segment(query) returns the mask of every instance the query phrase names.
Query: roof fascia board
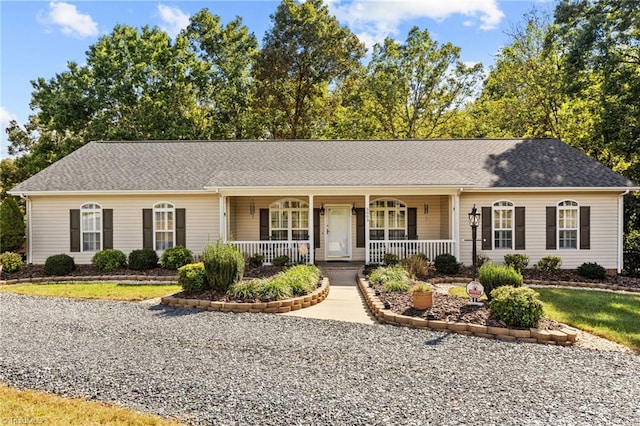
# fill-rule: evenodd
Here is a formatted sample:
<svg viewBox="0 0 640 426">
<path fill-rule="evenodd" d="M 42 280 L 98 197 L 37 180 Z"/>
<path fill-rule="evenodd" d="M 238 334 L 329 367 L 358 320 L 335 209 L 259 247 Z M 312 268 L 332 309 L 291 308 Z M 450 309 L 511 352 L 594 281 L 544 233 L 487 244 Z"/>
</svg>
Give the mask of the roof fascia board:
<svg viewBox="0 0 640 426">
<path fill-rule="evenodd" d="M 294 195 L 334 196 L 339 195 L 369 194 L 382 195 L 396 195 L 400 193 L 404 195 L 450 195 L 458 192 L 461 186 L 449 187 L 411 186 L 398 186 L 388 187 L 384 186 L 366 187 L 358 186 L 346 187 L 328 186 L 326 187 L 224 187 L 216 188 L 221 195 L 232 196 L 253 196 L 260 195 L 271 196 Z"/>
<path fill-rule="evenodd" d="M 514 192 L 617 192 L 629 190 L 630 191 L 635 191 L 640 190 L 640 187 L 508 187 L 506 188 L 475 188 L 465 189 L 464 192 L 469 193 L 478 193 L 495 192 L 499 193 Z"/>
<path fill-rule="evenodd" d="M 122 191 L 118 190 L 100 191 L 7 191 L 8 194 L 16 196 L 67 196 L 71 195 L 84 196 L 109 195 L 161 195 L 165 194 L 169 195 L 182 194 L 206 194 L 214 192 L 218 192 L 211 189 L 206 190 L 130 190 Z"/>
</svg>

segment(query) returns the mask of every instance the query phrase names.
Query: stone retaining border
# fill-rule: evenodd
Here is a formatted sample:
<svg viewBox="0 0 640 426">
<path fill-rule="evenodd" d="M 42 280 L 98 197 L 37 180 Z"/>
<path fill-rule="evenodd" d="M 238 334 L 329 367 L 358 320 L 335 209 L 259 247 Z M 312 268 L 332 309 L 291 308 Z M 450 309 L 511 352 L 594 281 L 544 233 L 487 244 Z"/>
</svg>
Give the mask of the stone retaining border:
<svg viewBox="0 0 640 426">
<path fill-rule="evenodd" d="M 317 304 L 321 302 L 327 297 L 330 287 L 329 279 L 324 277 L 320 286 L 309 295 L 292 298 L 278 301 L 246 303 L 234 302 L 227 302 L 192 299 L 180 298 L 172 296 L 162 297 L 160 303 L 163 305 L 178 307 L 185 307 L 196 308 L 211 311 L 215 311 L 241 313 L 245 312 L 256 313 L 284 313 L 309 307 Z"/>
<path fill-rule="evenodd" d="M 505 341 L 519 341 L 529 343 L 536 343 L 565 346 L 572 346 L 577 340 L 577 332 L 565 327 L 560 330 L 542 330 L 531 328 L 527 330 L 485 326 L 481 325 L 461 322 L 454 322 L 438 320 L 429 320 L 418 317 L 407 316 L 395 313 L 388 309 L 385 309 L 384 305 L 376 295 L 374 290 L 368 286 L 368 281 L 358 274 L 358 286 L 369 308 L 379 323 L 396 325 L 417 328 L 426 328 Z M 431 284 L 448 283 L 459 283 L 464 280 L 471 280 L 466 278 L 442 278 L 431 280 Z"/>
</svg>

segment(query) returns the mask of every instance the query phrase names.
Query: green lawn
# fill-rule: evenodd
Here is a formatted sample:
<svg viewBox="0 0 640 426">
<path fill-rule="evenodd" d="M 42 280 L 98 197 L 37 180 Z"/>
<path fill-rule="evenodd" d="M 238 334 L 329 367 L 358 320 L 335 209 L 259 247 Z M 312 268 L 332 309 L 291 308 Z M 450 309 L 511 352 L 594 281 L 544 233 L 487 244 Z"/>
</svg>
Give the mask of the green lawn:
<svg viewBox="0 0 640 426">
<path fill-rule="evenodd" d="M 7 292 L 24 295 L 74 298 L 119 300 L 128 301 L 138 301 L 165 296 L 181 291 L 180 285 L 119 285 L 116 283 L 93 283 L 61 284 L 53 283 L 51 284 L 21 284 L 0 286 L 0 292 Z"/>
<path fill-rule="evenodd" d="M 540 295 L 540 299 L 544 304 L 544 315 L 552 319 L 622 344 L 640 352 L 640 295 L 634 295 L 593 290 L 582 290 L 558 288 L 534 288 Z M 465 287 L 453 287 L 449 293 L 458 296 L 466 297 Z"/>
</svg>

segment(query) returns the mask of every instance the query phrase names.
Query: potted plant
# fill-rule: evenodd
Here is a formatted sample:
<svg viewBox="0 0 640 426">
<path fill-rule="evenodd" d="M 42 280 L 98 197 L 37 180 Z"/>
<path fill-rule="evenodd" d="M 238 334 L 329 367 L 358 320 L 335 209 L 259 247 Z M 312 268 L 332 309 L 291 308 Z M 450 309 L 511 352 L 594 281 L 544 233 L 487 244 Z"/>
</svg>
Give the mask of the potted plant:
<svg viewBox="0 0 640 426">
<path fill-rule="evenodd" d="M 424 282 L 418 282 L 409 290 L 412 294 L 413 298 L 413 305 L 416 310 L 425 310 L 429 308 L 433 305 L 433 293 L 432 289 L 430 285 Z"/>
</svg>

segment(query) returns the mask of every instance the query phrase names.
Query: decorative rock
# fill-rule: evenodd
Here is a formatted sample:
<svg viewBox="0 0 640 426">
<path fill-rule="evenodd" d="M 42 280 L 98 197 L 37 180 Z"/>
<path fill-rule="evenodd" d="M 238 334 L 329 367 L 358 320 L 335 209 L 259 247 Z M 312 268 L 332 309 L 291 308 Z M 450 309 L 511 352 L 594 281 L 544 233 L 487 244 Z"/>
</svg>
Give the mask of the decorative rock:
<svg viewBox="0 0 640 426">
<path fill-rule="evenodd" d="M 511 342 L 515 342 L 516 341 L 516 337 L 508 335 L 498 335 L 497 334 L 496 339 L 503 341 Z"/>
</svg>

